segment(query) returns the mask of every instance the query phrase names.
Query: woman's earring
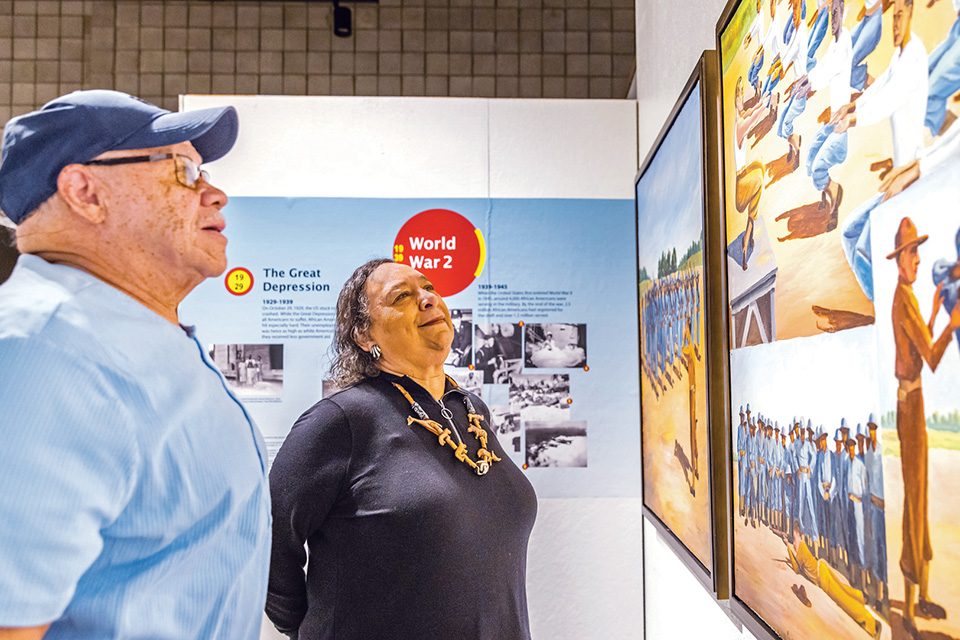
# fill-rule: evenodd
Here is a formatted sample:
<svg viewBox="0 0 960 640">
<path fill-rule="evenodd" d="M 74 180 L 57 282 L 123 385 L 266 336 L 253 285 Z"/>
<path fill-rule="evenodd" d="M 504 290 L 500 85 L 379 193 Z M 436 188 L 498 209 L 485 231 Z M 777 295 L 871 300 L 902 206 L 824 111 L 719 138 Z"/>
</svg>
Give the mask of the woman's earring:
<svg viewBox="0 0 960 640">
<path fill-rule="evenodd" d="M 379 360 L 382 355 L 382 351 L 378 345 L 374 344 L 370 349 L 369 353 L 370 353 L 374 360 Z"/>
</svg>

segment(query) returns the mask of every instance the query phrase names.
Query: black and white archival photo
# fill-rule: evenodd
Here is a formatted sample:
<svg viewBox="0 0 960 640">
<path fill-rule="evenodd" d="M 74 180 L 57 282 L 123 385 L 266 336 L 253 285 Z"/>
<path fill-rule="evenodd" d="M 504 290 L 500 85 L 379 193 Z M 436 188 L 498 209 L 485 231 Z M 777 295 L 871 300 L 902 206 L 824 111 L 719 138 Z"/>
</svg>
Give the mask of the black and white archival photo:
<svg viewBox="0 0 960 640">
<path fill-rule="evenodd" d="M 460 368 L 469 367 L 473 362 L 472 340 L 473 336 L 472 309 L 451 309 L 450 313 L 454 329 L 454 336 L 450 352 L 444 364 L 450 366 Z"/>
<path fill-rule="evenodd" d="M 512 454 L 521 454 L 521 426 L 519 413 L 512 411 L 509 405 L 494 405 L 489 407 L 491 414 L 491 425 L 505 451 Z"/>
<path fill-rule="evenodd" d="M 546 421 L 559 422 L 567 420 L 570 414 L 570 387 L 568 374 L 526 374 L 511 376 L 509 391 L 510 410 L 516 412 L 522 421 Z"/>
<path fill-rule="evenodd" d="M 495 405 L 487 407 L 490 409 L 493 429 L 499 435 L 508 435 L 520 432 L 520 417 L 519 412 L 515 411 L 508 405 Z"/>
<path fill-rule="evenodd" d="M 278 401 L 282 398 L 283 384 L 283 344 L 215 344 L 209 346 L 209 355 L 226 379 L 232 391 L 243 401 Z"/>
<path fill-rule="evenodd" d="M 482 371 L 484 375 L 484 382 L 490 384 L 507 384 L 512 374 L 518 374 L 522 367 L 522 336 L 520 324 L 500 323 L 502 324 L 477 324 L 475 329 L 476 359 L 475 369 Z"/>
<path fill-rule="evenodd" d="M 525 354 L 525 366 L 535 368 L 574 368 L 583 367 L 587 365 L 586 342 L 586 324 L 547 323 L 543 324 L 529 324 L 525 326 L 526 339 Z"/>
<path fill-rule="evenodd" d="M 475 370 L 447 370 L 447 374 L 458 384 L 460 388 L 474 394 L 482 399 L 483 395 L 483 374 Z"/>
<path fill-rule="evenodd" d="M 551 422 L 530 421 L 525 423 L 526 451 L 526 464 L 530 467 L 587 467 L 587 421 L 568 421 L 559 423 Z"/>
</svg>

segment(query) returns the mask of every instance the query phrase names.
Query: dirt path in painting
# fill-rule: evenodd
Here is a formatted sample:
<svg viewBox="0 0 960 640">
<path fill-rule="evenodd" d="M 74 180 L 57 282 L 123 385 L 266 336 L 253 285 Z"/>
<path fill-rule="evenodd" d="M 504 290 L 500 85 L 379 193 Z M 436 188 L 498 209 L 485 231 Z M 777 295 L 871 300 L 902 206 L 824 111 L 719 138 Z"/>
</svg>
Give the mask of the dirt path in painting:
<svg viewBox="0 0 960 640">
<path fill-rule="evenodd" d="M 928 460 L 929 486 L 929 520 L 934 557 L 930 566 L 930 597 L 948 611 L 946 620 L 918 620 L 917 625 L 925 640 L 960 640 L 960 525 L 960 502 L 956 495 L 956 473 L 960 465 L 960 451 L 930 449 Z M 902 511 L 903 505 L 902 474 L 899 456 L 886 456 L 884 460 L 885 512 L 887 524 L 888 570 L 891 604 L 891 624 L 895 631 L 893 640 L 908 640 L 909 636 L 902 630 L 899 623 L 904 597 L 904 584 L 899 562 L 902 546 Z M 884 430 L 883 438 L 896 438 L 896 432 Z"/>
<path fill-rule="evenodd" d="M 689 419 L 689 390 L 686 372 L 678 379 L 669 367 L 674 385 L 667 384 L 667 390 L 657 389 L 660 395 L 658 400 L 647 376 L 641 375 L 643 406 L 643 453 L 644 501 L 708 568 L 712 565 L 711 532 L 709 521 L 709 454 L 708 444 L 706 396 L 702 381 L 706 378 L 704 355 L 695 365 L 698 385 L 697 432 L 697 450 L 699 478 L 694 478 L 691 471 L 685 469 L 691 458 Z M 693 480 L 693 495 L 687 480 Z"/>
<path fill-rule="evenodd" d="M 747 159 L 769 163 L 758 213 L 764 217 L 778 267 L 776 291 L 776 338 L 780 340 L 816 334 L 823 330 L 824 321 L 813 312 L 814 305 L 833 311 L 853 312 L 860 323 L 874 315 L 873 305 L 861 291 L 843 254 L 840 242 L 840 230 L 847 216 L 876 193 L 880 183 L 878 173 L 870 171 L 870 164 L 892 157 L 892 138 L 889 121 L 851 129 L 848 138 L 848 161 L 834 168 L 831 173 L 844 189 L 837 220 L 823 220 L 817 207 L 821 198 L 806 170 L 810 146 L 821 125 L 816 119 L 829 104 L 829 88 L 809 96 L 805 110 L 795 123 L 801 138 L 799 167 L 788 174 L 778 161 L 789 149 L 786 140 L 778 136 L 776 125 L 747 153 Z M 941 1 L 931 8 L 917 2 L 913 20 L 913 33 L 941 33 L 944 37 L 956 18 L 951 4 Z M 745 77 L 756 45 L 740 49 L 723 78 L 724 128 L 731 132 L 735 85 L 738 77 Z M 724 160 L 730 177 L 726 184 L 727 239 L 734 238 L 745 230 L 746 214 L 738 212 L 734 204 L 733 151 L 730 145 Z M 879 75 L 888 64 L 893 50 L 891 36 L 892 10 L 884 14 L 882 41 L 868 60 L 871 75 Z M 792 70 L 777 88 L 781 93 L 778 118 L 786 107 L 785 89 L 794 79 Z M 856 23 L 855 5 L 848 2 L 844 26 L 852 30 Z M 928 37 L 922 39 L 929 53 L 939 43 Z M 823 58 L 831 37 L 829 32 L 817 56 Z M 947 107 L 955 111 L 959 108 L 951 100 Z M 925 128 L 925 145 L 932 140 Z M 764 0 L 764 11 L 769 12 L 768 0 Z M 781 25 L 788 18 L 780 12 Z"/>
<path fill-rule="evenodd" d="M 868 639 L 868 635 L 821 590 L 793 573 L 788 564 L 784 543 L 775 533 L 760 524 L 755 528 L 744 524 L 743 518 L 736 517 L 734 534 L 737 552 L 735 568 L 736 594 L 790 640 L 833 638 Z M 918 619 L 918 626 L 924 640 L 960 640 L 960 550 L 960 503 L 953 494 L 956 470 L 960 465 L 960 451 L 930 449 L 929 454 L 930 510 L 929 515 L 934 559 L 931 564 L 930 597 L 947 609 L 947 619 L 941 621 Z M 902 546 L 902 475 L 899 456 L 886 456 L 884 462 L 885 494 L 887 529 L 888 569 L 891 609 L 889 624 L 877 616 L 883 627 L 881 638 L 891 640 L 911 640 L 900 624 L 905 589 L 898 563 Z M 790 588 L 795 584 L 803 584 L 813 607 L 808 609 L 801 604 Z M 896 432 L 885 430 L 882 437 L 896 439 Z M 735 493 L 735 513 L 739 513 L 739 493 Z"/>
<path fill-rule="evenodd" d="M 789 564 L 786 547 L 782 539 L 770 529 L 758 522 L 756 528 L 744 524 L 744 518 L 735 517 L 734 538 L 736 546 L 735 573 L 735 593 L 787 640 L 812 640 L 833 639 L 870 640 L 871 636 L 862 629 L 820 588 L 793 572 Z M 812 607 L 806 607 L 791 590 L 794 585 L 803 585 Z M 881 639 L 891 640 L 890 629 L 874 610 L 867 608 L 882 624 Z M 735 486 L 734 514 L 739 514 L 739 494 Z M 845 578 L 838 573 L 837 578 L 846 584 Z M 734 476 L 734 485 L 738 482 Z"/>
</svg>

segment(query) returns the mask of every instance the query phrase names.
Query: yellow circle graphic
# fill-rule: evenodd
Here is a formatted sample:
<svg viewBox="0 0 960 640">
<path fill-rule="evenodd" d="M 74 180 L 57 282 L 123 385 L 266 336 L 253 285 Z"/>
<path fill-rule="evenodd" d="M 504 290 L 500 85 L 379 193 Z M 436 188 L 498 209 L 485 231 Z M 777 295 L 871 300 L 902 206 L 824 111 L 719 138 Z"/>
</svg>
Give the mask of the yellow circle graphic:
<svg viewBox="0 0 960 640">
<path fill-rule="evenodd" d="M 231 294 L 239 296 L 244 295 L 250 291 L 253 285 L 254 280 L 250 271 L 245 268 L 240 267 L 229 270 L 225 278 L 225 284 L 227 289 Z"/>
</svg>

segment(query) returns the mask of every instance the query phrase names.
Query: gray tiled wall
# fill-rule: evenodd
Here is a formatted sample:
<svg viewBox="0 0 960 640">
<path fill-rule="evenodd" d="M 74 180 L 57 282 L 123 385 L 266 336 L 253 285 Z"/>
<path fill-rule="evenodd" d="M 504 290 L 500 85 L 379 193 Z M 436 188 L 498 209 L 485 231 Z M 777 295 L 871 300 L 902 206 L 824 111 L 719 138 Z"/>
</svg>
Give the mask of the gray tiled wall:
<svg viewBox="0 0 960 640">
<path fill-rule="evenodd" d="M 430 96 L 624 98 L 634 71 L 634 0 L 380 0 L 379 4 L 344 3 L 353 10 L 353 36 L 343 40 L 332 35 L 332 4 L 325 2 L 214 0 L 0 0 L 0 122 L 36 107 L 64 92 L 82 88 L 115 88 L 175 110 L 179 93 L 328 95 L 425 95 Z"/>
</svg>

